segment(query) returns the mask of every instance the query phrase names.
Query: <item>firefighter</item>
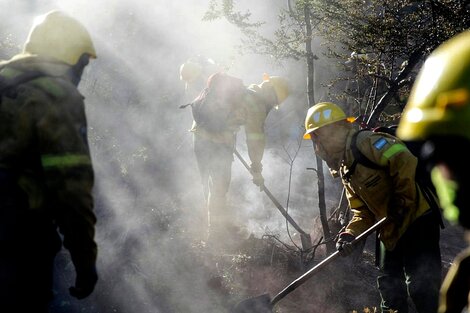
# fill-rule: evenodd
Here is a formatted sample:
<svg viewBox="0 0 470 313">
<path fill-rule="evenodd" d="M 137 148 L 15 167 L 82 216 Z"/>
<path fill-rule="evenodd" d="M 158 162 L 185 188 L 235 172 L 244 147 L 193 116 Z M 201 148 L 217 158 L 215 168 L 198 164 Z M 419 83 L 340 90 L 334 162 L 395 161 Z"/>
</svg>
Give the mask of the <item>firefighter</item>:
<svg viewBox="0 0 470 313">
<path fill-rule="evenodd" d="M 421 158 L 431 172 L 431 176 L 444 211 L 444 216 L 454 224 L 459 223 L 465 230 L 467 239 L 470 228 L 470 199 L 466 193 L 470 190 L 470 168 L 468 164 L 468 157 L 465 151 L 469 151 L 470 145 L 470 31 L 465 31 L 440 45 L 427 59 L 419 73 L 410 95 L 397 131 L 398 136 L 407 141 L 414 141 L 422 144 Z M 469 308 L 470 286 L 470 249 L 466 248 L 455 260 L 448 272 L 441 288 L 438 313 L 460 313 L 465 307 Z"/>
<path fill-rule="evenodd" d="M 305 122 L 305 139 L 311 139 L 316 154 L 326 162 L 333 177 L 341 177 L 353 215 L 344 231 L 340 233 L 336 246 L 342 255 L 349 255 L 352 251 L 351 241 L 383 217 L 387 217 L 388 221 L 379 231 L 381 246 L 381 274 L 377 279 L 381 300 L 381 312 L 397 311 L 401 313 L 408 313 L 408 296 L 412 299 L 419 313 L 437 312 L 437 299 L 441 276 L 441 262 L 439 242 L 440 232 L 439 221 L 415 181 L 415 174 L 417 159 L 401 141 L 391 135 L 369 131 L 359 131 L 338 105 L 328 102 L 321 102 L 308 109 Z M 355 162 L 351 145 L 352 140 L 356 140 L 356 146 L 369 160 L 381 168 L 374 168 Z"/>
<path fill-rule="evenodd" d="M 194 134 L 194 150 L 201 175 L 203 187 L 207 190 L 206 206 L 208 214 L 208 221 L 209 241 L 215 244 L 222 243 L 220 236 L 231 236 L 237 233 L 239 229 L 234 222 L 235 214 L 227 205 L 227 193 L 229 189 L 231 178 L 231 169 L 236 139 L 236 134 L 242 125 L 244 127 L 254 183 L 261 188 L 264 182 L 262 174 L 262 162 L 265 146 L 264 124 L 269 112 L 275 107 L 281 104 L 287 97 L 289 93 L 287 81 L 283 78 L 278 76 L 265 76 L 261 84 L 253 84 L 247 87 L 243 87 L 243 92 L 234 99 L 235 105 L 225 121 L 222 129 L 216 132 L 209 130 L 205 126 L 194 123 L 191 130 Z"/>
<path fill-rule="evenodd" d="M 52 11 L 36 19 L 21 53 L 8 60 L 0 63 L 0 84 L 2 92 L 0 112 L 0 231 L 0 307 L 2 312 L 47 312 L 52 295 L 53 263 L 55 256 L 61 248 L 62 243 L 58 231 L 63 235 L 63 243 L 70 253 L 76 274 L 75 283 L 69 290 L 71 296 L 81 299 L 91 294 L 98 279 L 96 268 L 97 246 L 94 240 L 94 228 L 96 220 L 93 210 L 92 191 L 94 176 L 87 139 L 87 126 L 83 98 L 77 89 L 84 68 L 96 54 L 90 35 L 80 22 L 60 11 Z"/>
</svg>

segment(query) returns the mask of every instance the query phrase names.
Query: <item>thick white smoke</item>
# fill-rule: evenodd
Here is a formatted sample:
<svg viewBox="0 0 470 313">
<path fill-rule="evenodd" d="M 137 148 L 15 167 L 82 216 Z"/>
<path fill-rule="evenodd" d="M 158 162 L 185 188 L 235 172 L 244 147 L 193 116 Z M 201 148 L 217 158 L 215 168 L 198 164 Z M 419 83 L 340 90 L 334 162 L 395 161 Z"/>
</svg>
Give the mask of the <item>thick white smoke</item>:
<svg viewBox="0 0 470 313">
<path fill-rule="evenodd" d="M 192 150 L 192 138 L 188 131 L 192 120 L 190 110 L 177 109 L 184 101 L 184 85 L 179 79 L 179 66 L 188 58 L 200 54 L 212 58 L 234 75 L 242 78 L 245 84 L 260 83 L 263 73 L 285 76 L 292 86 L 292 94 L 278 111 L 271 112 L 266 123 L 268 143 L 263 163 L 266 185 L 284 206 L 288 195 L 290 165 L 288 161 L 298 152 L 292 167 L 289 212 L 302 228 L 311 232 L 313 217 L 318 214 L 315 173 L 305 168 L 316 166 L 310 142 L 299 142 L 307 106 L 305 65 L 301 62 L 285 62 L 281 68 L 266 56 L 250 55 L 240 56 L 235 48 L 240 42 L 240 32 L 226 21 L 202 22 L 209 1 L 193 0 L 176 1 L 150 0 L 46 0 L 0 0 L 0 56 L 5 60 L 20 51 L 34 17 L 53 9 L 63 10 L 81 21 L 88 29 L 95 43 L 98 56 L 86 69 L 80 88 L 86 99 L 91 149 L 96 173 L 96 212 L 98 219 L 96 239 L 99 245 L 99 263 L 100 279 L 95 292 L 90 298 L 79 302 L 67 295 L 66 290 L 73 282 L 73 269 L 65 254 L 58 257 L 57 269 L 63 271 L 57 278 L 58 286 L 54 312 L 217 312 L 220 298 L 207 289 L 206 282 L 211 275 L 210 267 L 191 249 L 203 232 L 202 227 L 204 216 L 202 190 Z M 235 159 L 233 165 L 233 177 L 229 199 L 239 212 L 240 219 L 257 237 L 267 230 L 280 234 L 287 241 L 285 220 L 268 198 L 257 190 L 245 168 Z M 262 32 L 269 33 L 277 26 L 276 13 L 285 1 L 262 0 L 258 1 L 240 1 L 240 10 L 250 9 L 254 18 L 267 20 Z M 237 149 L 247 158 L 246 145 L 240 132 Z M 334 199 L 328 199 L 328 209 L 336 204 Z"/>
</svg>

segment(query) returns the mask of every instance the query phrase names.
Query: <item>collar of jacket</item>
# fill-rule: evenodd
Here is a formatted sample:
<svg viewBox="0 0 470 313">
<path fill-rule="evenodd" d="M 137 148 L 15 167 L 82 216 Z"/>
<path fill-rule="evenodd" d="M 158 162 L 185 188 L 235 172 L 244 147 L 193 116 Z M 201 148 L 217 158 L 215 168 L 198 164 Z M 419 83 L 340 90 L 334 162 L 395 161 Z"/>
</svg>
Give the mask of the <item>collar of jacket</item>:
<svg viewBox="0 0 470 313">
<path fill-rule="evenodd" d="M 60 61 L 53 58 L 43 57 L 37 55 L 27 54 L 22 53 L 15 56 L 9 60 L 0 62 L 0 68 L 7 66 L 16 70 L 20 72 L 31 71 L 39 71 L 43 73 L 47 76 L 58 77 L 66 80 L 71 81 L 67 74 L 70 70 L 71 66 L 65 63 Z"/>
</svg>

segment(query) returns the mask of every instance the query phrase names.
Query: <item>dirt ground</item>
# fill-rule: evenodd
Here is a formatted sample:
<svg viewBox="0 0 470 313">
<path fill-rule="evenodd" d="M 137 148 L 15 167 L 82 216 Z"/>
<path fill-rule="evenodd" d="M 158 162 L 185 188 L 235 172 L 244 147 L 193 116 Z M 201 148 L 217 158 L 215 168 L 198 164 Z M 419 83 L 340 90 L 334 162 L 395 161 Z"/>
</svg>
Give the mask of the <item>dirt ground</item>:
<svg viewBox="0 0 470 313">
<path fill-rule="evenodd" d="M 244 241 L 231 253 L 219 253 L 200 255 L 210 263 L 217 264 L 217 270 L 207 282 L 208 286 L 222 297 L 228 312 L 240 301 L 265 294 L 272 298 L 293 281 L 303 274 L 307 269 L 313 267 L 326 257 L 324 245 L 315 251 L 315 255 L 312 260 L 312 255 L 305 255 L 301 256 L 299 252 L 286 246 L 281 245 L 271 238 L 261 238 L 250 237 Z M 373 235 L 367 239 L 364 248 L 360 254 L 346 258 L 338 257 L 275 305 L 273 312 L 282 313 L 294 312 L 299 313 L 340 313 L 379 312 L 380 297 L 376 288 L 376 278 L 380 271 L 375 265 L 375 239 Z M 441 242 L 443 277 L 446 273 L 455 255 L 465 247 L 462 230 L 457 226 L 447 225 L 441 234 Z M 410 313 L 416 312 L 410 303 Z M 319 234 L 312 234 L 313 239 Z"/>
<path fill-rule="evenodd" d="M 105 260 L 107 251 L 113 267 L 100 266 L 100 280 L 94 293 L 87 299 L 78 301 L 68 296 L 68 288 L 73 284 L 75 277 L 73 267 L 65 250 L 57 257 L 56 295 L 50 313 L 202 313 L 233 313 L 233 308 L 243 300 L 262 295 L 271 299 L 310 268 L 326 258 L 325 245 L 318 246 L 314 253 L 300 254 L 296 248 L 271 236 L 251 236 L 232 242 L 231 246 L 221 250 L 214 250 L 193 233 L 187 232 L 176 223 L 164 228 L 159 236 L 155 236 L 154 223 L 149 216 L 143 216 L 144 222 L 137 224 L 139 232 L 134 231 L 110 233 L 109 237 L 113 239 L 112 245 L 101 248 L 101 260 Z M 362 251 L 357 257 L 337 258 L 282 299 L 274 307 L 272 312 L 284 313 L 374 313 L 380 302 L 376 286 L 376 278 L 379 272 L 375 264 L 375 240 L 373 235 L 368 238 Z M 446 273 L 453 259 L 465 246 L 462 229 L 448 225 L 441 233 L 441 244 L 443 275 Z M 321 227 L 317 220 L 311 228 L 317 230 L 311 234 L 312 243 L 319 243 Z M 415 313 L 411 305 L 410 313 Z"/>
</svg>

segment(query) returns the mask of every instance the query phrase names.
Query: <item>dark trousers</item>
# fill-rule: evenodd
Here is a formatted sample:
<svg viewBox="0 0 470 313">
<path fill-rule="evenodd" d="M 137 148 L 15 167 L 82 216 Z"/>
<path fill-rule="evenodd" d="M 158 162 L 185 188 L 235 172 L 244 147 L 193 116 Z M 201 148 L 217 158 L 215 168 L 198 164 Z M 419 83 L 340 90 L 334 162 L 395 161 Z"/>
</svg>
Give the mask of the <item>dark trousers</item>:
<svg viewBox="0 0 470 313">
<path fill-rule="evenodd" d="M 382 244 L 382 275 L 378 277 L 378 287 L 381 297 L 381 310 L 388 313 L 391 309 L 398 310 L 398 313 L 408 313 L 408 297 L 410 297 L 419 313 L 432 313 L 437 312 L 439 291 L 441 280 L 441 257 L 439 244 L 440 232 L 440 226 L 437 220 L 433 214 L 427 213 L 414 222 L 400 239 L 393 251 L 386 251 Z"/>
<path fill-rule="evenodd" d="M 61 246 L 61 241 L 51 218 L 46 216 L 43 212 L 29 210 L 25 195 L 13 188 L 3 188 L 0 192 L 0 312 L 30 312 L 39 313 L 48 312 L 48 307 L 52 297 L 52 283 L 54 258 Z"/>
</svg>

